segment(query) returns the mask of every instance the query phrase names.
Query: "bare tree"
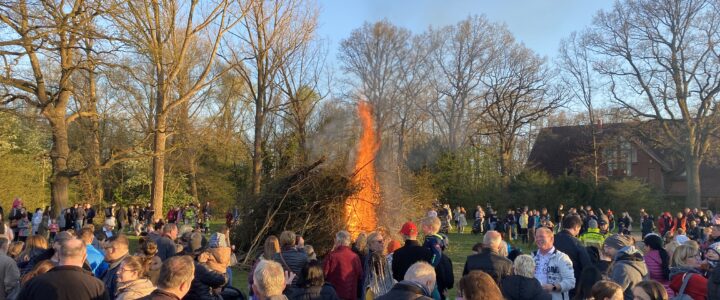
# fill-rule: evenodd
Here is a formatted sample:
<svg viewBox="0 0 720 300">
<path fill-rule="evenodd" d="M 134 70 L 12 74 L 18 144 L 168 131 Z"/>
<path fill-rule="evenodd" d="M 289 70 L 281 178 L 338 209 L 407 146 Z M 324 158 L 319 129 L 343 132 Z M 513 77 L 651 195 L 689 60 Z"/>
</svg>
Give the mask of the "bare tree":
<svg viewBox="0 0 720 300">
<path fill-rule="evenodd" d="M 232 52 L 228 60 L 234 64 L 234 70 L 248 87 L 250 100 L 255 105 L 252 170 L 252 193 L 257 196 L 261 191 L 265 128 L 268 114 L 277 110 L 280 104 L 277 98 L 272 93 L 277 86 L 281 67 L 292 62 L 301 51 L 303 45 L 313 39 L 317 25 L 317 10 L 314 3 L 299 0 L 281 1 L 250 0 L 248 11 L 237 30 L 233 30 L 233 35 L 239 39 L 240 44 L 235 47 L 229 47 Z"/>
<path fill-rule="evenodd" d="M 509 179 L 513 174 L 513 160 L 519 135 L 523 134 L 529 125 L 548 115 L 564 103 L 560 94 L 552 83 L 554 72 L 547 64 L 545 60 L 521 44 L 516 42 L 509 32 L 505 32 L 503 39 L 497 40 L 495 56 L 482 79 L 485 91 L 482 98 L 484 107 L 483 116 L 485 122 L 480 130 L 481 134 L 493 136 L 498 140 L 496 145 L 499 169 L 504 182 L 509 183 Z"/>
<path fill-rule="evenodd" d="M 403 74 L 402 70 L 411 37 L 410 31 L 396 26 L 386 20 L 371 24 L 366 22 L 361 28 L 353 30 L 349 37 L 341 41 L 340 52 L 338 56 L 341 62 L 341 69 L 353 76 L 347 79 L 359 97 L 371 104 L 376 122 L 376 130 L 381 136 L 385 129 L 393 120 L 393 107 L 401 96 L 397 88 Z"/>
<path fill-rule="evenodd" d="M 716 63 L 720 52 L 718 47 L 720 24 L 720 8 L 716 0 L 641 0 L 617 2 L 611 10 L 599 13 L 586 35 L 590 48 L 598 58 L 593 67 L 608 79 L 610 92 L 614 101 L 632 112 L 637 118 L 655 120 L 670 146 L 676 149 L 684 157 L 687 182 L 687 206 L 699 207 L 701 195 L 699 169 L 713 143 L 713 137 L 719 131 L 717 95 L 720 90 L 720 64 Z"/>
<path fill-rule="evenodd" d="M 0 57 L 3 63 L 3 72 L 0 76 L 0 104 L 7 105 L 18 100 L 37 109 L 48 123 L 52 137 L 50 155 L 52 163 L 52 174 L 49 179 L 51 186 L 51 199 L 53 214 L 56 215 L 67 204 L 70 179 L 81 172 L 71 169 L 67 162 L 71 153 L 68 141 L 68 128 L 70 124 L 89 112 L 83 111 L 68 114 L 68 104 L 74 92 L 73 79 L 78 72 L 84 68 L 84 60 L 77 50 L 84 48 L 80 42 L 84 38 L 93 38 L 94 32 L 87 30 L 102 10 L 100 1 L 31 1 L 21 0 L 0 3 L 0 28 L 3 32 L 0 36 Z"/>
<path fill-rule="evenodd" d="M 594 101 L 594 97 L 597 87 L 597 79 L 591 65 L 592 63 L 590 50 L 583 43 L 580 36 L 574 31 L 568 39 L 563 40 L 560 45 L 558 66 L 562 72 L 560 78 L 570 97 L 583 105 L 587 112 L 591 140 L 592 158 L 591 174 L 594 180 L 596 186 L 599 181 L 599 174 L 601 159 L 598 152 L 599 150 L 597 138 L 597 125 L 599 120 L 596 115 L 596 107 Z"/>
<path fill-rule="evenodd" d="M 489 22 L 484 16 L 474 16 L 460 22 L 456 25 L 430 32 L 434 45 L 433 58 L 434 75 L 430 82 L 433 87 L 434 98 L 430 103 L 428 110 L 441 133 L 447 140 L 447 144 L 452 151 L 457 150 L 466 143 L 480 115 L 470 113 L 480 108 L 479 103 L 481 92 L 481 79 L 487 70 L 487 65 L 494 55 L 494 48 L 495 32 L 503 28 Z"/>
<path fill-rule="evenodd" d="M 152 129 L 154 139 L 153 146 L 151 203 L 155 211 L 155 218 L 162 218 L 163 211 L 166 146 L 169 131 L 168 121 L 173 110 L 183 105 L 225 73 L 228 69 L 212 71 L 223 36 L 238 22 L 244 13 L 243 8 L 234 7 L 234 1 L 222 0 L 202 5 L 196 0 L 191 1 L 189 7 L 183 7 L 180 0 L 154 0 L 148 1 L 132 0 L 118 2 L 122 12 L 111 16 L 114 23 L 121 28 L 124 42 L 134 48 L 153 68 L 153 84 L 155 93 L 152 97 L 154 122 Z M 192 57 L 189 50 L 200 38 L 207 38 L 211 46 L 205 59 L 196 71 L 187 71 L 188 66 L 199 57 Z M 182 72 L 193 72 L 192 77 L 183 90 L 177 89 L 176 82 Z"/>
</svg>

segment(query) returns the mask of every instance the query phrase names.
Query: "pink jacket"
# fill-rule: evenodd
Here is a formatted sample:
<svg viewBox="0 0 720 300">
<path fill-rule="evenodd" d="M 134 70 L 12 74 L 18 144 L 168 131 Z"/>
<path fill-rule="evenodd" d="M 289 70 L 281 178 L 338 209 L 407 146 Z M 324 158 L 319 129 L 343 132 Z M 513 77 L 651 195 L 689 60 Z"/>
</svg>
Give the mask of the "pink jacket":
<svg viewBox="0 0 720 300">
<path fill-rule="evenodd" d="M 651 250 L 645 254 L 644 259 L 646 265 L 651 279 L 657 281 L 662 284 L 665 288 L 667 292 L 669 297 L 674 297 L 674 292 L 669 286 L 669 280 L 663 278 L 662 265 L 662 261 L 658 250 Z"/>
</svg>

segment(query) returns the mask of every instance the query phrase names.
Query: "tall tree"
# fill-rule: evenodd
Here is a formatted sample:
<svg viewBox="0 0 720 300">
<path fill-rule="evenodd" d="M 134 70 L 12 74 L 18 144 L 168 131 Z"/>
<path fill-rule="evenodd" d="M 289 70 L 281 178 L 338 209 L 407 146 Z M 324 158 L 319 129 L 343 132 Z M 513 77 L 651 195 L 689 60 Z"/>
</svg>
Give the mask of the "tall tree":
<svg viewBox="0 0 720 300">
<path fill-rule="evenodd" d="M 515 41 L 510 32 L 505 31 L 501 39 L 496 40 L 496 55 L 487 67 L 487 71 L 482 78 L 484 92 L 482 97 L 484 110 L 483 117 L 485 122 L 479 133 L 492 136 L 497 139 L 497 156 L 500 173 L 505 183 L 509 183 L 510 177 L 514 174 L 513 164 L 518 138 L 531 124 L 548 115 L 564 103 L 562 97 L 552 83 L 554 73 L 545 60 L 523 45 Z"/>
<path fill-rule="evenodd" d="M 68 126 L 86 112 L 79 111 L 68 115 L 68 104 L 74 92 L 73 79 L 78 72 L 83 69 L 85 61 L 78 51 L 85 46 L 80 43 L 83 38 L 93 38 L 94 32 L 86 30 L 101 11 L 101 1 L 34 1 L 20 0 L 0 3 L 0 23 L 5 32 L 0 35 L 0 55 L 4 64 L 0 82 L 2 89 L 0 96 L 0 104 L 7 105 L 17 100 L 22 100 L 25 104 L 37 108 L 44 119 L 48 122 L 52 138 L 50 154 L 52 165 L 52 172 L 50 176 L 52 213 L 56 215 L 67 203 L 70 180 L 81 172 L 70 168 L 68 161 L 71 152 L 68 142 Z"/>
<path fill-rule="evenodd" d="M 583 105 L 587 112 L 589 126 L 588 127 L 591 138 L 592 159 L 591 174 L 596 185 L 599 181 L 601 159 L 598 152 L 597 130 L 598 122 L 602 121 L 596 115 L 596 104 L 594 98 L 598 83 L 592 65 L 590 50 L 584 45 L 580 35 L 573 31 L 569 38 L 565 39 L 561 42 L 558 58 L 558 65 L 561 71 L 560 79 L 567 91 L 569 91 L 568 95 L 575 101 Z"/>
<path fill-rule="evenodd" d="M 277 1 L 250 0 L 248 12 L 243 18 L 238 30 L 233 30 L 233 35 L 239 39 L 240 44 L 235 47 L 229 47 L 232 52 L 229 59 L 235 67 L 233 69 L 249 89 L 248 93 L 255 107 L 252 167 L 252 194 L 257 195 L 261 192 L 263 159 L 264 153 L 265 127 L 269 114 L 277 110 L 280 104 L 277 98 L 277 92 L 276 88 L 279 83 L 279 74 L 282 66 L 289 64 L 296 58 L 304 45 L 314 38 L 317 22 L 317 9 L 314 2 L 297 0 Z"/>
<path fill-rule="evenodd" d="M 152 129 L 153 138 L 151 202 L 155 212 L 155 218 L 161 218 L 163 214 L 166 144 L 169 132 L 168 121 L 174 109 L 186 104 L 200 91 L 206 88 L 230 68 L 213 70 L 223 36 L 237 23 L 245 12 L 243 8 L 235 7 L 235 1 L 225 0 L 210 2 L 191 1 L 185 8 L 179 0 L 154 0 L 148 1 L 132 0 L 119 2 L 121 13 L 111 15 L 113 22 L 121 28 L 124 42 L 131 46 L 148 64 L 152 65 L 154 94 L 151 100 L 154 109 L 152 113 L 154 123 Z M 210 49 L 196 70 L 188 71 L 188 67 L 195 64 L 193 60 L 201 59 L 188 50 L 201 38 L 208 38 Z M 192 72 L 192 77 L 181 91 L 176 84 L 180 73 Z"/>
<path fill-rule="evenodd" d="M 586 34 L 590 48 L 597 57 L 595 69 L 608 79 L 610 92 L 614 101 L 640 118 L 654 120 L 669 143 L 683 156 L 687 181 L 687 206 L 700 207 L 701 190 L 700 181 L 700 166 L 713 144 L 714 137 L 720 128 L 717 98 L 720 91 L 720 65 L 717 61 L 720 51 L 720 6 L 715 0 L 637 0 L 639 1 L 618 1 L 611 10 L 600 12 Z"/>
</svg>

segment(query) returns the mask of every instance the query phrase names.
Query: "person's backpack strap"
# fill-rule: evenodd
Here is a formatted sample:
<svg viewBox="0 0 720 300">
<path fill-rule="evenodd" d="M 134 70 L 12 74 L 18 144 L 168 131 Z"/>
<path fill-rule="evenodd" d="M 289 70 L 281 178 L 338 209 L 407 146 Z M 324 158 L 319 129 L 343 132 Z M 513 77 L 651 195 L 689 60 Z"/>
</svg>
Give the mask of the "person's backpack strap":
<svg viewBox="0 0 720 300">
<path fill-rule="evenodd" d="M 683 281 L 678 293 L 676 296 L 678 299 L 682 299 L 683 298 L 679 298 L 684 295 L 684 292 L 686 288 L 689 281 L 693 274 L 691 273 L 685 273 L 683 276 Z"/>
</svg>

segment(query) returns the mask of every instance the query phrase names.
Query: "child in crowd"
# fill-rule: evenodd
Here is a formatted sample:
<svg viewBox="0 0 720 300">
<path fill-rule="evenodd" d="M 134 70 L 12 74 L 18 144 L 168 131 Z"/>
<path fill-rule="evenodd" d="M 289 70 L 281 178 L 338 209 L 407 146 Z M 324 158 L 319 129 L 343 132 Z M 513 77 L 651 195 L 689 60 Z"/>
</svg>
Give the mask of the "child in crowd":
<svg viewBox="0 0 720 300">
<path fill-rule="evenodd" d="M 30 236 L 31 230 L 31 223 L 29 219 L 27 214 L 23 207 L 23 211 L 22 218 L 19 220 L 18 225 L 19 230 L 18 231 L 18 240 L 22 241 L 26 241 L 27 237 Z"/>
<path fill-rule="evenodd" d="M 442 258 L 443 244 L 443 237 L 438 234 L 441 224 L 441 220 L 437 217 L 427 217 L 422 220 L 422 229 L 425 236 L 423 247 L 427 248 L 431 250 L 433 254 L 431 261 L 432 266 L 437 266 Z"/>
<path fill-rule="evenodd" d="M 54 240 L 55 236 L 56 236 L 59 230 L 59 224 L 58 224 L 56 219 L 52 219 L 50 225 L 49 224 L 50 239 L 51 241 Z"/>
</svg>

